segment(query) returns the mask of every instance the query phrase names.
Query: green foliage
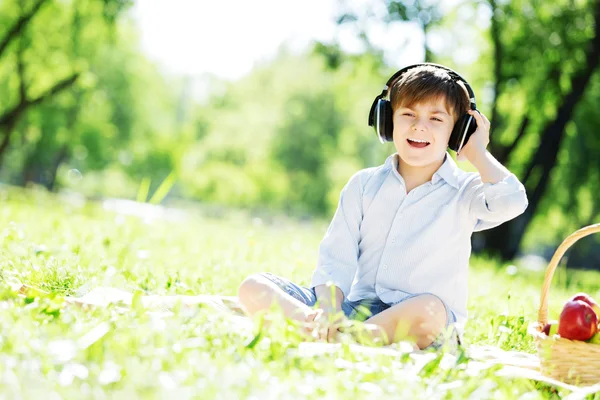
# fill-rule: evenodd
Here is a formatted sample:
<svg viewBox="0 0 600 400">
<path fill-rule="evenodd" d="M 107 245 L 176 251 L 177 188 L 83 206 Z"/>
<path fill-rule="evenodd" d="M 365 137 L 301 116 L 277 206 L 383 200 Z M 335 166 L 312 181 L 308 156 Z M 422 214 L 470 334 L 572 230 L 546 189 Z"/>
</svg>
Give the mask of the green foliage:
<svg viewBox="0 0 600 400">
<path fill-rule="evenodd" d="M 286 171 L 290 178 L 291 190 L 289 194 L 289 199 L 292 204 L 307 206 L 309 210 L 320 212 L 327 211 L 327 198 L 322 194 L 327 192 L 329 185 L 327 174 L 327 166 L 329 162 L 329 158 L 335 151 L 339 134 L 339 124 L 336 113 L 335 100 L 332 94 L 313 94 L 309 99 L 299 96 L 293 97 L 286 102 L 283 116 L 284 124 L 279 130 L 273 142 L 273 157 Z"/>
<path fill-rule="evenodd" d="M 0 155 L 0 180 L 18 184 L 39 184 L 54 190 L 76 191 L 89 196 L 112 196 L 146 200 L 171 173 L 178 178 L 163 199 L 176 197 L 240 207 L 284 210 L 290 213 L 332 215 L 342 187 L 358 169 L 380 165 L 395 150 L 392 144 L 380 145 L 366 122 L 367 113 L 383 82 L 406 62 L 389 59 L 372 41 L 365 22 L 412 25 L 423 31 L 425 60 L 446 63 L 468 77 L 477 94 L 479 107 L 493 120 L 491 151 L 522 179 L 526 176 L 532 189 L 544 174 L 544 169 L 531 163 L 549 153 L 538 154 L 544 141 L 540 138 L 573 88 L 574 77 L 586 66 L 585 56 L 594 35 L 594 1 L 560 1 L 550 4 L 535 0 L 494 1 L 458 4 L 453 9 L 442 2 L 385 1 L 379 12 L 345 3 L 340 9 L 339 24 L 356 30 L 365 50 L 361 53 L 346 53 L 340 43 L 317 43 L 301 54 L 282 47 L 274 57 L 257 64 L 249 74 L 233 82 L 210 77 L 170 77 L 142 55 L 135 25 L 126 15 L 131 2 L 120 0 L 100 1 L 78 0 L 67 2 L 46 1 L 0 55 L 0 116 L 19 103 L 23 86 L 28 101 L 43 95 L 60 80 L 75 75 L 72 85 L 26 108 L 13 125 L 0 123 L 0 143 L 10 133 L 9 147 Z M 599 173 L 596 106 L 599 80 L 596 72 L 570 117 L 548 186 L 520 250 L 541 251 L 580 227 L 598 220 L 600 211 L 594 200 Z M 11 1 L 0 3 L 0 37 L 37 3 Z M 584 250 L 574 249 L 581 256 L 594 254 L 597 240 Z M 409 38 L 393 37 L 400 48 Z M 198 97 L 194 94 L 199 83 L 206 90 Z"/>
<path fill-rule="evenodd" d="M 502 92 L 498 100 L 503 121 L 512 121 L 512 126 L 501 130 L 498 140 L 510 143 L 516 138 L 521 119 L 527 116 L 530 120 L 526 133 L 510 160 L 515 170 L 524 176 L 533 158 L 549 157 L 548 152 L 537 156 L 536 151 L 546 139 L 542 137 L 544 130 L 557 116 L 557 110 L 572 98 L 573 83 L 583 78 L 573 78 L 591 66 L 585 58 L 585 52 L 591 49 L 594 32 L 594 16 L 596 4 L 592 2 L 561 2 L 549 4 L 533 1 L 514 1 L 498 5 L 494 16 L 500 27 L 503 59 L 495 61 L 500 64 Z M 585 225 L 595 222 L 599 215 L 598 210 L 585 205 L 580 213 L 580 200 L 594 185 L 588 179 L 599 171 L 598 165 L 591 160 L 596 152 L 592 137 L 597 136 L 591 130 L 574 128 L 594 122 L 593 111 L 585 111 L 594 103 L 596 80 L 592 74 L 592 79 L 585 89 L 583 97 L 574 107 L 576 112 L 569 116 L 569 122 L 564 129 L 564 137 L 548 189 L 531 229 L 532 233 L 538 231 L 539 227 L 548 223 L 550 210 L 556 210 L 566 217 L 553 230 L 555 241 Z M 541 175 L 541 169 L 534 169 L 528 187 L 531 188 Z M 520 99 L 518 110 L 514 108 L 515 99 Z M 588 141 L 592 146 L 581 145 Z"/>
<path fill-rule="evenodd" d="M 209 202 L 221 202 L 225 204 L 250 207 L 274 207 L 296 213 L 332 214 L 342 188 L 357 169 L 367 166 L 379 165 L 394 150 L 392 145 L 380 146 L 374 138 L 373 132 L 365 123 L 368 109 L 372 100 L 363 94 L 379 86 L 382 78 L 377 71 L 382 61 L 377 56 L 365 55 L 340 59 L 336 69 L 327 69 L 322 54 L 327 51 L 322 45 L 316 45 L 314 55 L 290 55 L 284 48 L 271 63 L 257 67 L 246 78 L 234 83 L 223 83 L 205 105 L 197 108 L 195 115 L 200 132 L 197 145 L 188 147 L 183 155 L 182 172 L 183 192 L 187 195 Z M 224 181 L 236 183 L 224 186 Z"/>
<path fill-rule="evenodd" d="M 0 66 L 9 67 L 6 74 L 0 74 L 0 82 L 14 82 L 7 86 L 7 107 L 17 102 L 19 79 L 25 85 L 27 97 L 36 97 L 60 77 L 74 71 L 80 73 L 79 78 L 70 90 L 61 92 L 30 108 L 13 129 L 9 127 L 2 132 L 11 136 L 11 145 L 4 159 L 9 168 L 3 169 L 3 179 L 17 183 L 32 182 L 50 187 L 80 190 L 96 186 L 100 192 L 86 193 L 104 195 L 112 193 L 125 197 L 139 186 L 134 183 L 130 186 L 103 190 L 110 182 L 89 182 L 107 174 L 108 169 L 119 169 L 133 180 L 147 178 L 157 183 L 178 167 L 173 160 L 187 141 L 172 136 L 171 132 L 175 124 L 175 116 L 166 111 L 174 108 L 174 92 L 165 79 L 151 63 L 140 54 L 131 21 L 119 18 L 128 8 L 130 1 L 108 1 L 100 2 L 78 0 L 64 3 L 48 2 L 31 19 L 16 41 L 20 46 L 10 46 L 8 52 L 0 55 Z M 26 74 L 18 77 L 16 70 L 10 68 L 21 54 Z M 71 171 L 77 171 L 84 179 L 70 180 Z M 16 2 L 8 2 L 3 6 L 16 9 Z"/>
</svg>

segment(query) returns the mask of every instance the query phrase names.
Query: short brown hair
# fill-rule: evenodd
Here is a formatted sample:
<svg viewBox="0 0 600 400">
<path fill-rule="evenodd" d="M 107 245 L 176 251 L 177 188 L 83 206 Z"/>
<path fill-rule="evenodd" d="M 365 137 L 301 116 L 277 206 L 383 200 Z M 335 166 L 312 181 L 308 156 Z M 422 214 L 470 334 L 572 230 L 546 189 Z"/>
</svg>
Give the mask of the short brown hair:
<svg viewBox="0 0 600 400">
<path fill-rule="evenodd" d="M 445 98 L 446 106 L 449 111 L 453 116 L 455 121 L 464 113 L 469 109 L 470 101 L 466 90 L 463 84 L 455 81 L 446 70 L 433 66 L 426 65 L 412 68 L 404 73 L 392 83 L 390 95 L 391 106 L 393 111 L 402 106 L 410 107 L 415 104 L 425 101 L 442 98 Z"/>
</svg>

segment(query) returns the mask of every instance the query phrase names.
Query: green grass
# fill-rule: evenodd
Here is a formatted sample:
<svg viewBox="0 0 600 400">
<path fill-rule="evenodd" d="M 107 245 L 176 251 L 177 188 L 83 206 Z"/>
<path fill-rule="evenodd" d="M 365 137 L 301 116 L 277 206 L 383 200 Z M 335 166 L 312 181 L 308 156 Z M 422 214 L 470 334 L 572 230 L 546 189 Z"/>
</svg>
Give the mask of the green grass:
<svg viewBox="0 0 600 400">
<path fill-rule="evenodd" d="M 301 338 L 285 320 L 257 338 L 255 329 L 244 327 L 206 308 L 176 311 L 174 316 L 162 318 L 136 307 L 126 310 L 115 307 L 85 311 L 77 307 L 62 307 L 64 295 L 81 295 L 99 285 L 155 294 L 211 294 L 234 295 L 244 277 L 254 272 L 268 271 L 285 276 L 301 284 L 308 284 L 319 244 L 328 221 L 300 221 L 281 217 L 255 218 L 236 211 L 223 213 L 190 211 L 182 221 L 148 220 L 107 212 L 96 204 L 58 198 L 43 192 L 0 188 L 0 398 L 202 398 L 344 398 L 390 396 L 397 398 L 528 398 L 556 398 L 568 393 L 527 379 L 509 379 L 496 376 L 496 367 L 473 372 L 464 356 L 452 365 L 444 365 L 441 355 L 433 354 L 426 365 L 419 365 L 407 356 L 356 353 L 347 345 L 330 354 L 311 356 L 298 351 Z M 505 349 L 535 353 L 534 343 L 527 333 L 527 325 L 536 319 L 543 273 L 513 268 L 487 259 L 473 259 L 470 279 L 469 318 L 465 336 L 466 344 L 490 344 Z M 550 318 L 557 318 L 562 302 L 576 290 L 600 297 L 597 272 L 566 273 L 559 269 L 550 293 Z M 52 296 L 24 298 L 16 295 L 9 284 L 18 281 L 52 292 Z"/>
</svg>

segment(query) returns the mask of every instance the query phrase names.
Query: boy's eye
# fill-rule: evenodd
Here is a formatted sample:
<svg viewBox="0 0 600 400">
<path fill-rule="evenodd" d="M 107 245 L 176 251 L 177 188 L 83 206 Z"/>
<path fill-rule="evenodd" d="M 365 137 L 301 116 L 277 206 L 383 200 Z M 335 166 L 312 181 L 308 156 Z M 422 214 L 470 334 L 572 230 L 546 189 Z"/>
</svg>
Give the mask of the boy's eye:
<svg viewBox="0 0 600 400">
<path fill-rule="evenodd" d="M 432 117 L 432 120 L 440 122 L 444 122 L 442 120 L 436 117 Z"/>
<path fill-rule="evenodd" d="M 401 115 L 409 116 L 413 116 L 415 115 L 409 112 L 406 112 Z"/>
</svg>

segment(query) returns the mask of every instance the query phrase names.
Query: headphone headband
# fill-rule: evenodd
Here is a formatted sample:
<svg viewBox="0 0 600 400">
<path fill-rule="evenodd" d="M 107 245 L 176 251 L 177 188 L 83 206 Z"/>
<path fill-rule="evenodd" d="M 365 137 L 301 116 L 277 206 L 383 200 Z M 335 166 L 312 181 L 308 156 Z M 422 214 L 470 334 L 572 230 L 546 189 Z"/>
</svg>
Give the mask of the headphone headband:
<svg viewBox="0 0 600 400">
<path fill-rule="evenodd" d="M 374 120 L 374 110 L 379 100 L 386 97 L 391 86 L 394 82 L 406 72 L 411 69 L 422 66 L 430 66 L 438 68 L 448 72 L 452 79 L 457 82 L 460 81 L 464 84 L 468 94 L 471 108 L 472 110 L 476 110 L 476 102 L 473 90 L 465 79 L 455 71 L 443 65 L 432 63 L 417 63 L 405 67 L 396 72 L 389 78 L 384 87 L 381 94 L 376 97 L 371 107 L 369 115 L 369 126 L 373 126 Z"/>
<path fill-rule="evenodd" d="M 439 64 L 431 63 L 418 63 L 403 68 L 397 72 L 386 82 L 386 86 L 384 90 L 387 96 L 387 92 L 396 79 L 409 70 L 417 67 L 424 66 L 430 66 L 438 68 L 446 71 L 456 81 L 461 81 L 465 84 L 470 100 L 471 104 L 475 104 L 475 97 L 473 92 L 470 86 L 466 80 L 459 74 L 455 71 L 445 66 Z"/>
</svg>

